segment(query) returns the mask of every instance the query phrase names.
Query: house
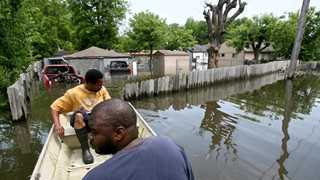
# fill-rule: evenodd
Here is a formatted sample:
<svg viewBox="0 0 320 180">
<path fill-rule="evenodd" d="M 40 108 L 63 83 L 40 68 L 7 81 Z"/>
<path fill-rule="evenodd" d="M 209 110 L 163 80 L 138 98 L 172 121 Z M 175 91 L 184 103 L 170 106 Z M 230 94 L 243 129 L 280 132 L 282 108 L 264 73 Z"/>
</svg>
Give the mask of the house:
<svg viewBox="0 0 320 180">
<path fill-rule="evenodd" d="M 242 65 L 244 62 L 244 52 L 237 52 L 236 49 L 230 46 L 226 43 L 223 43 L 220 48 L 219 53 L 219 64 L 218 62 L 219 67 L 231 66 Z M 193 69 L 202 70 L 206 70 L 208 66 L 208 54 L 207 50 L 209 46 L 207 45 L 197 45 L 190 49 L 192 53 L 192 61 Z"/>
<path fill-rule="evenodd" d="M 133 60 L 137 62 L 137 63 L 138 68 L 137 66 L 139 72 L 150 72 L 150 68 L 149 64 L 150 58 L 150 52 L 146 51 L 143 51 L 139 52 L 131 52 L 130 55 L 132 59 Z"/>
<path fill-rule="evenodd" d="M 220 48 L 219 53 L 219 60 L 218 65 L 219 67 L 234 66 L 242 65 L 244 64 L 245 56 L 244 51 L 236 52 L 238 51 L 234 48 L 230 46 L 227 43 L 223 43 Z"/>
<path fill-rule="evenodd" d="M 124 61 L 128 62 L 128 60 L 130 56 L 128 54 L 124 54 L 118 53 L 112 50 L 106 50 L 101 48 L 95 47 L 90 47 L 90 48 L 77 52 L 73 54 L 64 56 L 65 61 L 72 65 L 79 71 L 81 75 L 85 75 L 88 69 L 97 69 L 101 71 L 101 72 L 105 72 L 108 68 L 110 64 L 111 61 Z"/>
<path fill-rule="evenodd" d="M 191 49 L 192 53 L 192 59 L 193 59 L 192 63 L 196 66 L 196 64 L 202 65 L 207 64 L 208 64 L 208 55 L 207 48 L 208 50 L 208 45 L 196 45 Z"/>
<path fill-rule="evenodd" d="M 188 53 L 183 51 L 176 51 L 164 50 L 160 50 L 156 52 L 155 52 L 153 56 L 152 65 L 152 69 L 155 74 L 160 75 L 174 75 L 179 73 L 188 72 L 189 72 L 190 68 L 190 58 Z"/>
<path fill-rule="evenodd" d="M 263 50 L 262 51 L 259 56 L 259 60 L 262 61 L 267 61 L 274 60 L 276 58 L 275 53 L 274 47 L 270 46 L 268 47 Z M 254 53 L 251 47 L 250 48 L 246 48 L 244 51 L 245 56 L 244 59 L 246 60 L 250 60 L 250 61 L 254 60 Z"/>
</svg>

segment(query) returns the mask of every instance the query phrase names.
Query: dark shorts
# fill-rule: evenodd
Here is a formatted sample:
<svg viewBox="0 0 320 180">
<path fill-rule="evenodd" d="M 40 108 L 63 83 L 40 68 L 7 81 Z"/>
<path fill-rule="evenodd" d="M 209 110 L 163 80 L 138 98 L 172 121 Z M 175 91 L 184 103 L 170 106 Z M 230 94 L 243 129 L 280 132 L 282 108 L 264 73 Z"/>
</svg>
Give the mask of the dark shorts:
<svg viewBox="0 0 320 180">
<path fill-rule="evenodd" d="M 90 112 L 82 111 L 84 110 L 80 110 L 75 112 L 71 115 L 70 120 L 70 124 L 73 128 L 74 126 L 75 120 L 75 116 L 77 113 L 81 113 L 83 117 L 83 119 L 85 123 L 87 130 L 90 131 L 89 122 L 90 116 Z"/>
</svg>

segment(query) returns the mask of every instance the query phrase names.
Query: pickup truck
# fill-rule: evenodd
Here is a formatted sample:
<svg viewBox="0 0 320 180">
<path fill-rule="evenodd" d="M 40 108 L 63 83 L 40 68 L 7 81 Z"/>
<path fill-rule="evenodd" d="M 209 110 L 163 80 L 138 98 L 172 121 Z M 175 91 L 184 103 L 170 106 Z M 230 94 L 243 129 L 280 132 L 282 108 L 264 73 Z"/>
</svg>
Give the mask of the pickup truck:
<svg viewBox="0 0 320 180">
<path fill-rule="evenodd" d="M 72 65 L 64 64 L 52 64 L 50 65 L 46 65 L 43 70 L 42 73 L 42 80 L 46 88 L 50 88 L 52 87 L 54 83 L 73 83 L 80 84 L 84 82 L 84 77 L 83 77 L 79 75 L 78 74 L 76 70 Z"/>
</svg>

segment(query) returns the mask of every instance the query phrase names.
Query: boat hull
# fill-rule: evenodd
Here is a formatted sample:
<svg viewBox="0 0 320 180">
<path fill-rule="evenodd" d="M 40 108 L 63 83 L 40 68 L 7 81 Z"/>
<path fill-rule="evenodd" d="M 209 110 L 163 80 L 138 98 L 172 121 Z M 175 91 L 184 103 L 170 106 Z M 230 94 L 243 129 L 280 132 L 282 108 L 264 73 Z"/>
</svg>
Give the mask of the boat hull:
<svg viewBox="0 0 320 180">
<path fill-rule="evenodd" d="M 55 135 L 52 127 L 48 135 L 46 142 L 43 147 L 42 151 L 39 157 L 31 177 L 30 180 L 75 180 L 82 179 L 85 174 L 93 168 L 107 160 L 112 157 L 109 155 L 100 155 L 95 153 L 93 149 L 91 151 L 95 159 L 94 163 L 86 165 L 82 161 L 80 144 L 76 136 L 73 128 L 69 125 L 67 115 L 61 115 L 60 118 L 61 123 L 65 128 L 65 136 L 62 140 Z M 139 136 L 144 138 L 152 136 L 156 136 L 156 134 L 144 120 L 140 114 L 135 110 L 137 114 L 137 124 L 139 128 Z"/>
</svg>

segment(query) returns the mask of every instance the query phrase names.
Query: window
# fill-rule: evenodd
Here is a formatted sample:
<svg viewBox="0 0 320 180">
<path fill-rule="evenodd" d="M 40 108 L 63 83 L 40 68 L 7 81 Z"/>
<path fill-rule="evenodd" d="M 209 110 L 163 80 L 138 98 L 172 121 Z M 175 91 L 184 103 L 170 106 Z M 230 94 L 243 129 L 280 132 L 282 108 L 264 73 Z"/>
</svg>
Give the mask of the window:
<svg viewBox="0 0 320 180">
<path fill-rule="evenodd" d="M 74 73 L 74 72 L 73 68 L 71 68 L 67 66 L 50 66 L 48 67 L 47 68 L 47 72 L 45 73 L 50 74 L 57 74 L 66 72 L 70 73 Z"/>
<path fill-rule="evenodd" d="M 225 57 L 225 54 L 223 53 L 222 52 L 221 57 Z"/>
<path fill-rule="evenodd" d="M 235 58 L 236 54 L 234 52 L 232 55 L 232 58 Z"/>
</svg>

